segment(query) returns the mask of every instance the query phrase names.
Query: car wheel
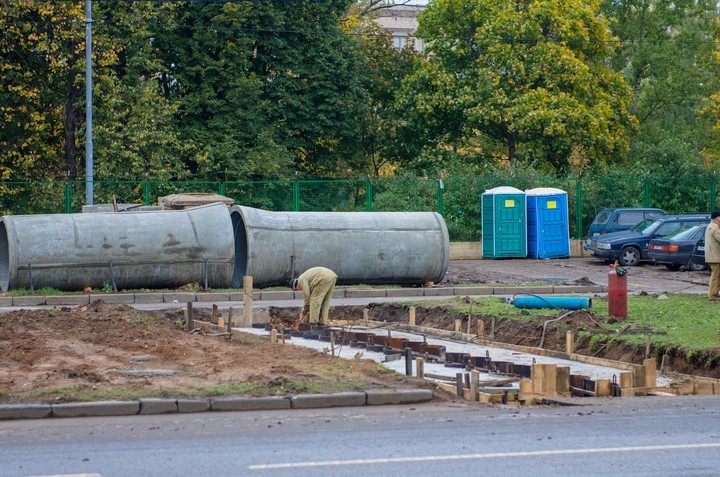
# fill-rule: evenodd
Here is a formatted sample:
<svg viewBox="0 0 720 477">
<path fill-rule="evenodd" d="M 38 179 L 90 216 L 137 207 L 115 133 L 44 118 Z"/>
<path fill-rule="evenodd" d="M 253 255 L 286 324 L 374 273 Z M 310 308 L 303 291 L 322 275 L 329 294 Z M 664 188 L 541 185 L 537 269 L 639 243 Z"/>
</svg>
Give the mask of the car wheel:
<svg viewBox="0 0 720 477">
<path fill-rule="evenodd" d="M 665 264 L 665 267 L 670 270 L 673 271 L 678 271 L 681 267 L 681 265 L 677 264 Z"/>
<path fill-rule="evenodd" d="M 703 271 L 707 269 L 707 267 L 705 264 L 697 263 L 692 259 L 690 259 L 688 263 L 686 268 L 691 271 Z"/>
<path fill-rule="evenodd" d="M 623 266 L 634 266 L 639 264 L 641 258 L 641 254 L 639 250 L 634 247 L 630 246 L 622 249 L 620 255 L 619 259 L 619 263 Z"/>
</svg>

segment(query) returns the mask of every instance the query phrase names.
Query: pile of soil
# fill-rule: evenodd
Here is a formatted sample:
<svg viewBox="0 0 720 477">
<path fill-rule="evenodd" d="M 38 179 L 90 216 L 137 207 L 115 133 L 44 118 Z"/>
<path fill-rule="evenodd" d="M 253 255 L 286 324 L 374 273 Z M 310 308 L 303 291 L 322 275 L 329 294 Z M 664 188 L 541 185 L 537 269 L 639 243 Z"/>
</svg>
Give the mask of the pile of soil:
<svg viewBox="0 0 720 477">
<path fill-rule="evenodd" d="M 343 360 L 302 347 L 271 344 L 267 338 L 235 331 L 231 335 L 195 331 L 189 333 L 184 327 L 183 310 L 141 312 L 126 305 L 110 305 L 98 301 L 86 306 L 45 310 L 21 310 L 3 314 L 0 319 L 0 402 L 29 401 L 60 402 L 92 397 L 92 393 L 106 397 L 115 389 L 118 399 L 134 391 L 145 396 L 166 396 L 209 395 L 240 389 L 244 395 L 256 396 L 409 387 L 432 387 L 431 383 L 381 370 L 374 361 L 365 359 Z M 195 320 L 210 320 L 210 310 L 194 309 Z"/>
</svg>

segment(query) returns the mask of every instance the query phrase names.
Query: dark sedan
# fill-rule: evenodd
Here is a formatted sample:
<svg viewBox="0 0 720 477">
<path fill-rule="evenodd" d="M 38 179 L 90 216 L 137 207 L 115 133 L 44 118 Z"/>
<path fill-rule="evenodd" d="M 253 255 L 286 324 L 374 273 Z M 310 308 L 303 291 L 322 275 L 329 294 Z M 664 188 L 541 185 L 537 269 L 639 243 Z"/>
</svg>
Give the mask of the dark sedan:
<svg viewBox="0 0 720 477">
<path fill-rule="evenodd" d="M 692 215 L 671 215 L 663 216 L 655 220 L 647 219 L 634 226 L 630 230 L 591 237 L 586 242 L 584 248 L 595 256 L 608 261 L 617 261 L 624 266 L 636 266 L 643 260 L 648 260 L 648 244 L 653 239 L 662 237 L 695 225 L 707 225 L 710 221 L 710 216 L 703 214 L 694 214 Z"/>
<path fill-rule="evenodd" d="M 696 270 L 706 270 L 709 268 L 705 260 L 705 245 L 704 236 L 699 239 L 694 247 L 690 257 L 690 263 L 691 269 Z"/>
<path fill-rule="evenodd" d="M 691 255 L 696 244 L 704 236 L 705 230 L 707 225 L 694 225 L 678 231 L 670 235 L 664 237 L 652 239 L 649 243 L 648 248 L 648 257 L 658 264 L 663 265 L 670 270 L 676 271 L 683 267 L 688 270 L 695 271 L 699 271 L 705 269 L 704 265 L 695 264 L 691 259 Z"/>
</svg>

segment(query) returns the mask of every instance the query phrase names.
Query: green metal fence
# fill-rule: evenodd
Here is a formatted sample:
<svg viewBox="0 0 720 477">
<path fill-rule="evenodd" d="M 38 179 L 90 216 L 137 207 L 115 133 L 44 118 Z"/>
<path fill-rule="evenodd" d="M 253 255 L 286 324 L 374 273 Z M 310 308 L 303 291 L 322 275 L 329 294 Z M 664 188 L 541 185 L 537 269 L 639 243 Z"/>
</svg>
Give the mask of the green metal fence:
<svg viewBox="0 0 720 477">
<path fill-rule="evenodd" d="M 483 192 L 498 186 L 509 186 L 524 190 L 540 187 L 553 187 L 567 192 L 570 218 L 570 233 L 573 238 L 584 237 L 593 218 L 600 209 L 612 207 L 659 207 L 670 213 L 708 212 L 717 208 L 717 185 L 715 177 L 647 178 L 585 178 L 579 179 L 531 178 L 460 177 L 441 180 L 401 180 L 379 179 L 341 180 L 232 181 L 94 181 L 94 204 L 111 203 L 114 196 L 119 203 L 152 205 L 158 203 L 158 199 L 169 194 L 198 192 L 215 193 L 232 198 L 236 204 L 276 211 L 436 211 L 445 218 L 452 241 L 480 241 L 482 236 L 480 199 Z M 0 182 L 0 205 L 3 215 L 68 213 L 81 212 L 85 199 L 85 181 L 64 182 Z"/>
</svg>

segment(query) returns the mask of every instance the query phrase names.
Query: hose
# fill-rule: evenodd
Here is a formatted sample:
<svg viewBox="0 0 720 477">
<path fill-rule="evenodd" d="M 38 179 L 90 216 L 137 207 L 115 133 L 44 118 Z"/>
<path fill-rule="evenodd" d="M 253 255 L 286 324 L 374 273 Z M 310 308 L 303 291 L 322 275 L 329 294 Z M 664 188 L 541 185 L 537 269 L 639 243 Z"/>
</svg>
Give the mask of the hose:
<svg viewBox="0 0 720 477">
<path fill-rule="evenodd" d="M 553 319 L 547 320 L 543 323 L 543 329 L 541 339 L 538 347 L 543 348 L 545 336 L 548 324 L 553 323 L 559 321 L 564 318 L 573 313 L 576 310 L 571 310 L 558 317 Z M 513 295 L 511 299 L 507 301 L 511 304 L 513 300 L 514 302 L 514 297 L 518 295 L 522 295 L 535 297 L 545 302 L 553 308 L 560 310 L 561 309 L 543 297 L 538 295 L 518 293 Z"/>
</svg>

